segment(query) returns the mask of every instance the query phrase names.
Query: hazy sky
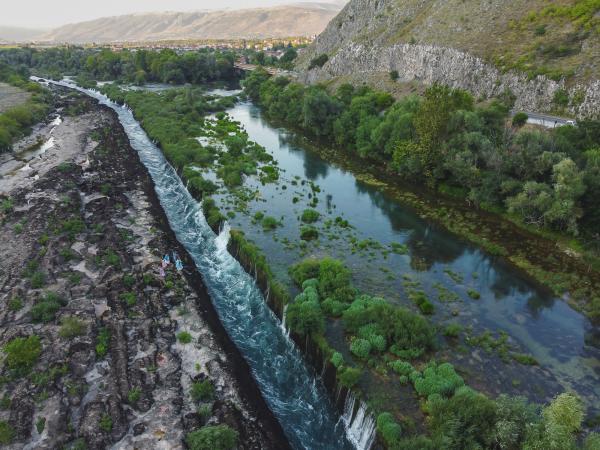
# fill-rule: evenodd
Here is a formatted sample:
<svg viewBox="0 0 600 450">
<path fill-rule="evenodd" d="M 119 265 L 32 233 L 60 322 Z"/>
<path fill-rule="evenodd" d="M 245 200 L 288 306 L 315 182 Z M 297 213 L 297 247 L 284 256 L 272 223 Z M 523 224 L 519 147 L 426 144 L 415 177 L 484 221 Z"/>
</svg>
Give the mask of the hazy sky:
<svg viewBox="0 0 600 450">
<path fill-rule="evenodd" d="M 206 0 L 0 0 L 0 25 L 7 26 L 37 28 L 41 27 L 48 28 L 70 23 L 102 17 L 138 12 L 159 11 L 181 11 L 214 9 L 243 8 L 269 6 L 287 3 L 295 3 L 306 2 L 310 0 L 220 0 L 216 1 Z M 334 0 L 315 0 L 321 2 L 340 3 Z"/>
</svg>

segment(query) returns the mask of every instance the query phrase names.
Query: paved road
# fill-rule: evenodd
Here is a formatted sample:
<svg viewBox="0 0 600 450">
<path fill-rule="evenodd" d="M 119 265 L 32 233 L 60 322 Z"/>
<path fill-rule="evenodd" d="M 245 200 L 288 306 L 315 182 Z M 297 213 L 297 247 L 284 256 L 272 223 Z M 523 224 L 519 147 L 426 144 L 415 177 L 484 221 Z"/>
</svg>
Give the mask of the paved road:
<svg viewBox="0 0 600 450">
<path fill-rule="evenodd" d="M 528 116 L 527 124 L 529 123 L 543 126 L 547 128 L 553 128 L 566 125 L 576 125 L 576 121 L 572 119 L 569 119 L 561 117 L 544 114 L 537 113 L 533 112 L 524 111 Z M 511 110 L 511 116 L 514 116 L 519 111 Z"/>
</svg>

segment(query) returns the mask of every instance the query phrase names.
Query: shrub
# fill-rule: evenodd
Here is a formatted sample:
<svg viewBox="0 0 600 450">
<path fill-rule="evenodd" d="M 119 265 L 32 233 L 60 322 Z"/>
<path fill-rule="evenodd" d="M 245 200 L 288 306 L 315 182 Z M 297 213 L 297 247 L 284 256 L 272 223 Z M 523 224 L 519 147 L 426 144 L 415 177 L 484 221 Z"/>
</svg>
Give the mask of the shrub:
<svg viewBox="0 0 600 450">
<path fill-rule="evenodd" d="M 449 363 L 445 363 L 438 365 L 432 363 L 424 370 L 422 375 L 414 380 L 414 387 L 418 394 L 425 397 L 428 397 L 433 394 L 437 394 L 445 396 L 451 396 L 458 387 L 464 386 L 464 381 L 462 377 L 456 373 L 453 366 Z"/>
<path fill-rule="evenodd" d="M 469 289 L 467 293 L 470 298 L 477 300 L 481 298 L 481 294 L 477 291 L 472 289 Z"/>
<path fill-rule="evenodd" d="M 136 281 L 135 277 L 133 275 L 129 274 L 125 274 L 123 277 L 123 284 L 128 288 L 130 288 L 134 286 Z"/>
<path fill-rule="evenodd" d="M 567 107 L 569 103 L 569 97 L 568 92 L 564 89 L 557 89 L 554 94 L 553 101 L 557 106 L 563 107 Z"/>
<path fill-rule="evenodd" d="M 11 443 L 14 438 L 16 433 L 13 429 L 7 422 L 2 420 L 1 422 L 0 420 L 0 444 L 2 444 L 7 445 Z"/>
<path fill-rule="evenodd" d="M 37 421 L 36 422 L 36 429 L 38 433 L 39 434 L 43 433 L 43 431 L 45 427 L 46 421 L 45 417 L 39 417 Z"/>
<path fill-rule="evenodd" d="M 296 301 L 288 307 L 286 319 L 291 330 L 296 333 L 303 336 L 308 334 L 321 333 L 325 330 L 325 322 L 323 314 L 319 304 L 315 302 L 305 301 Z"/>
<path fill-rule="evenodd" d="M 344 361 L 342 354 L 338 352 L 334 352 L 334 353 L 331 358 L 331 362 L 334 366 L 334 367 L 338 368 L 343 365 Z"/>
<path fill-rule="evenodd" d="M 353 387 L 357 383 L 360 378 L 362 374 L 361 370 L 357 368 L 341 366 L 337 372 L 337 377 L 341 385 L 349 389 Z"/>
<path fill-rule="evenodd" d="M 389 74 L 391 80 L 393 81 L 397 81 L 399 78 L 399 74 L 397 70 L 391 70 Z"/>
<path fill-rule="evenodd" d="M 450 337 L 454 338 L 458 337 L 460 333 L 462 330 L 462 326 L 456 323 L 452 323 L 447 325 L 444 329 L 443 333 L 446 337 Z"/>
<path fill-rule="evenodd" d="M 305 209 L 302 214 L 301 217 L 302 222 L 307 223 L 313 223 L 319 220 L 320 214 L 319 212 L 313 209 Z"/>
<path fill-rule="evenodd" d="M 61 326 L 59 331 L 59 335 L 63 338 L 71 338 L 85 334 L 86 326 L 85 322 L 76 317 L 70 316 L 61 318 Z"/>
<path fill-rule="evenodd" d="M 527 114 L 523 112 L 517 112 L 513 117 L 512 122 L 513 126 L 520 127 L 526 124 L 529 118 Z"/>
<path fill-rule="evenodd" d="M 18 297 L 14 297 L 9 301 L 8 305 L 8 309 L 13 312 L 19 311 L 19 310 L 23 308 L 23 301 Z"/>
<path fill-rule="evenodd" d="M 275 218 L 271 216 L 266 216 L 262 219 L 261 223 L 264 230 L 272 230 L 276 229 L 279 225 L 279 221 Z"/>
<path fill-rule="evenodd" d="M 443 440 L 446 444 L 446 448 L 468 449 L 475 448 L 491 448 L 496 415 L 496 403 L 484 395 L 476 392 L 466 387 L 462 387 L 456 391 L 454 396 L 446 400 L 433 394 L 427 405 L 431 418 L 431 428 L 435 436 Z"/>
<path fill-rule="evenodd" d="M 121 264 L 121 260 L 118 254 L 112 250 L 107 250 L 104 254 L 102 260 L 105 265 L 112 266 L 116 268 L 119 268 Z"/>
<path fill-rule="evenodd" d="M 350 348 L 351 352 L 358 357 L 362 359 L 366 359 L 369 355 L 371 351 L 372 347 L 369 341 L 365 339 L 357 338 L 352 341 Z"/>
<path fill-rule="evenodd" d="M 389 413 L 381 413 L 377 418 L 377 430 L 379 434 L 382 438 L 388 448 L 393 448 L 397 442 L 401 437 L 402 433 L 402 429 L 400 425 L 394 420 L 393 416 Z"/>
<path fill-rule="evenodd" d="M 136 387 L 130 390 L 129 390 L 127 398 L 128 398 L 128 403 L 133 404 L 137 403 L 141 397 L 142 390 L 138 387 Z"/>
<path fill-rule="evenodd" d="M 36 363 L 40 355 L 41 355 L 42 347 L 39 336 L 31 335 L 26 338 L 22 337 L 18 337 L 13 339 L 3 346 L 3 350 L 6 355 L 5 362 L 8 368 L 14 372 L 18 376 L 26 375 Z"/>
<path fill-rule="evenodd" d="M 113 422 L 111 417 L 107 413 L 103 414 L 99 422 L 100 429 L 101 429 L 106 432 L 111 432 L 113 426 Z"/>
<path fill-rule="evenodd" d="M 31 274 L 30 280 L 31 286 L 34 289 L 38 289 L 42 288 L 45 284 L 46 280 L 46 277 L 44 273 L 40 271 L 35 271 L 35 272 Z"/>
<path fill-rule="evenodd" d="M 54 292 L 48 292 L 45 296 L 34 305 L 31 310 L 31 315 L 34 322 L 38 322 L 47 323 L 53 321 L 59 309 L 68 303 Z"/>
<path fill-rule="evenodd" d="M 192 397 L 194 401 L 207 401 L 213 398 L 214 394 L 214 388 L 210 380 L 207 379 L 202 381 L 192 383 L 191 391 L 190 392 Z"/>
<path fill-rule="evenodd" d="M 60 231 L 67 234 L 69 237 L 74 238 L 78 234 L 85 230 L 85 223 L 81 219 L 77 218 L 71 218 L 73 219 L 68 219 L 62 222 Z"/>
<path fill-rule="evenodd" d="M 414 367 L 409 363 L 401 360 L 395 360 L 397 361 L 392 361 L 388 363 L 389 367 L 397 374 L 401 376 L 407 376 L 411 374 L 411 373 L 415 371 Z"/>
<path fill-rule="evenodd" d="M 127 292 L 120 294 L 120 299 L 126 303 L 129 307 L 133 307 L 136 304 L 137 300 L 135 293 L 131 292 Z"/>
<path fill-rule="evenodd" d="M 177 339 L 180 343 L 185 344 L 191 343 L 192 339 L 192 335 L 188 332 L 187 331 L 183 331 L 177 334 Z"/>
<path fill-rule="evenodd" d="M 329 298 L 324 300 L 321 304 L 322 309 L 325 314 L 332 317 L 340 317 L 343 313 L 349 306 L 347 303 L 343 303 L 339 301 Z"/>
<path fill-rule="evenodd" d="M 96 354 L 99 358 L 103 358 L 107 354 L 110 341 L 110 331 L 106 328 L 101 328 L 97 336 L 96 340 L 96 344 L 95 348 Z"/>
<path fill-rule="evenodd" d="M 320 261 L 316 259 L 306 259 L 290 267 L 289 272 L 292 279 L 297 286 L 302 286 L 303 282 L 309 279 L 315 279 L 319 277 Z"/>
<path fill-rule="evenodd" d="M 187 434 L 185 439 L 187 444 L 191 450 L 231 450 L 237 447 L 238 439 L 238 433 L 226 425 L 218 425 L 214 426 L 206 426 L 200 429 Z"/>
<path fill-rule="evenodd" d="M 319 235 L 318 231 L 315 227 L 311 226 L 302 226 L 300 232 L 300 238 L 305 241 L 310 241 L 318 239 Z"/>
<path fill-rule="evenodd" d="M 323 66 L 328 60 L 328 55 L 326 54 L 321 54 L 311 60 L 309 65 L 308 70 L 310 70 L 317 67 L 323 67 Z"/>
</svg>

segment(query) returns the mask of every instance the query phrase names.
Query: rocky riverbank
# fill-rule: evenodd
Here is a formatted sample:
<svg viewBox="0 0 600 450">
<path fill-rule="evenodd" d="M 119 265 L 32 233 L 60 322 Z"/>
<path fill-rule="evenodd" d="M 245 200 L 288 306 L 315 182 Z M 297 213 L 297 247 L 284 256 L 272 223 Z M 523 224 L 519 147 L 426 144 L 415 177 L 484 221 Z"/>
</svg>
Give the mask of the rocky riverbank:
<svg viewBox="0 0 600 450">
<path fill-rule="evenodd" d="M 250 375 L 248 367 L 222 329 L 200 277 L 183 248 L 176 242 L 155 196 L 151 180 L 130 145 L 114 113 L 85 98 L 61 92 L 58 104 L 66 118 L 53 132 L 57 142 L 37 160 L 35 169 L 3 173 L 0 279 L 0 342 L 3 352 L 0 422 L 0 442 L 11 448 L 183 448 L 186 433 L 208 426 L 225 424 L 238 434 L 238 449 L 279 449 L 288 447 L 282 430 L 268 409 Z M 176 250 L 184 262 L 185 270 L 179 273 L 170 265 L 164 278 L 159 272 L 161 256 Z"/>
</svg>

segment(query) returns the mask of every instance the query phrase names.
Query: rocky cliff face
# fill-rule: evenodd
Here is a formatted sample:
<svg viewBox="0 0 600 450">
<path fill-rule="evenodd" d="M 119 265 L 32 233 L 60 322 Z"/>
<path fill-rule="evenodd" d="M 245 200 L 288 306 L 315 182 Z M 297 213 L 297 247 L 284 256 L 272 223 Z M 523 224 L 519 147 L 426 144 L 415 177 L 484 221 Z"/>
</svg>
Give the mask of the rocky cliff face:
<svg viewBox="0 0 600 450">
<path fill-rule="evenodd" d="M 427 85 L 440 83 L 469 91 L 478 98 L 488 98 L 500 95 L 508 88 L 517 98 L 515 108 L 528 111 L 551 111 L 554 105 L 554 97 L 558 89 L 566 89 L 569 93 L 571 101 L 568 111 L 578 117 L 598 117 L 600 110 L 600 81 L 596 80 L 587 84 L 582 83 L 567 89 L 564 81 L 557 82 L 540 75 L 530 80 L 525 74 L 514 71 L 503 73 L 493 66 L 470 54 L 455 49 L 429 45 L 396 44 L 391 46 L 377 47 L 354 43 L 350 43 L 343 47 L 320 69 L 314 69 L 303 74 L 303 81 L 310 83 L 320 82 L 349 74 L 398 71 L 400 82 L 418 81 Z M 574 102 L 577 97 L 580 101 Z"/>
<path fill-rule="evenodd" d="M 523 22 L 525 16 L 546 6 L 547 2 L 536 0 L 493 0 L 485 2 L 470 0 L 351 0 L 300 59 L 299 67 L 305 69 L 300 79 L 312 83 L 358 73 L 367 74 L 379 73 L 386 74 L 393 69 L 398 71 L 401 82 L 417 81 L 427 85 L 437 82 L 468 90 L 478 97 L 489 98 L 509 89 L 517 96 L 516 108 L 543 112 L 556 111 L 555 93 L 560 89 L 565 89 L 569 96 L 569 104 L 563 111 L 578 117 L 597 117 L 600 109 L 600 83 L 599 79 L 600 47 L 597 32 L 582 32 L 578 24 L 543 16 Z M 320 69 L 306 70 L 311 59 L 323 53 L 329 54 L 329 61 Z M 541 67 L 553 74 L 552 79 L 546 76 L 532 76 L 534 69 Z M 527 61 L 520 66 L 515 62 L 521 59 Z M 529 76 L 522 70 L 530 70 Z"/>
</svg>

